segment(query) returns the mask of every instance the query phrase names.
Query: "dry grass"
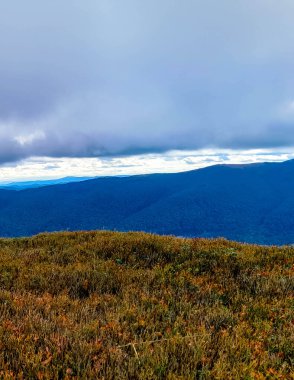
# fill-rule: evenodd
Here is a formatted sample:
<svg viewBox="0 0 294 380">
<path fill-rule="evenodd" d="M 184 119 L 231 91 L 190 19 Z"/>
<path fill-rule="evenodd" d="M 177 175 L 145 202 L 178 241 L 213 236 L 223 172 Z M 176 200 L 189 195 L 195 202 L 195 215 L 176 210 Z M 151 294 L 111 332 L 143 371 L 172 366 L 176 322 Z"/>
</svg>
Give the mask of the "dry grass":
<svg viewBox="0 0 294 380">
<path fill-rule="evenodd" d="M 294 349 L 294 247 L 270 248 L 235 243 L 224 240 L 182 239 L 135 233 L 89 232 L 77 233 L 44 234 L 28 239 L 0 239 L 0 379 L 228 379 L 293 379 Z"/>
</svg>

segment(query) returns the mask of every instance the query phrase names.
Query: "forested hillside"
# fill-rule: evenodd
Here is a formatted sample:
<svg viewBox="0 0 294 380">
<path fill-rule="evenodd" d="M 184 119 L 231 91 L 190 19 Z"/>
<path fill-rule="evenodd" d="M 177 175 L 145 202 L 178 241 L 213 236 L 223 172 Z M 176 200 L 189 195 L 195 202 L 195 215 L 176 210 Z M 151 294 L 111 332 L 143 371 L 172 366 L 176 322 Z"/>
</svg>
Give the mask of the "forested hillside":
<svg viewBox="0 0 294 380">
<path fill-rule="evenodd" d="M 0 240 L 0 379 L 185 379 L 293 379 L 294 361 L 293 295 L 294 291 L 294 247 L 272 248 L 235 243 L 224 240 L 184 239 L 135 233 L 89 232 L 77 233 L 43 234 L 32 238 Z"/>
<path fill-rule="evenodd" d="M 294 160 L 281 163 L 273 163 L 249 165 L 220 165 L 183 173 L 146 175 L 116 178 L 100 178 L 82 182 L 18 191 L 0 190 L 0 236 L 26 236 L 45 231 L 104 229 L 124 231 L 133 230 L 190 237 L 223 237 L 235 240 L 265 244 L 294 244 Z"/>
</svg>

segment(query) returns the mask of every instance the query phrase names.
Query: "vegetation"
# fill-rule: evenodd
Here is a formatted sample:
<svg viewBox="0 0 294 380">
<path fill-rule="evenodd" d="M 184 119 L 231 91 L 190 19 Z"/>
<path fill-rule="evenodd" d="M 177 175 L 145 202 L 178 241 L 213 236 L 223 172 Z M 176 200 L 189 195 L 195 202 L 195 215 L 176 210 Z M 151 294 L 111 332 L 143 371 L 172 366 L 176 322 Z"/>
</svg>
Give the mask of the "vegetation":
<svg viewBox="0 0 294 380">
<path fill-rule="evenodd" d="M 43 234 L 28 239 L 0 239 L 0 379 L 249 379 L 294 379 L 294 247 L 266 247 L 241 244 L 224 240 L 186 239 L 137 233 L 83 232 L 74 233 Z"/>
</svg>

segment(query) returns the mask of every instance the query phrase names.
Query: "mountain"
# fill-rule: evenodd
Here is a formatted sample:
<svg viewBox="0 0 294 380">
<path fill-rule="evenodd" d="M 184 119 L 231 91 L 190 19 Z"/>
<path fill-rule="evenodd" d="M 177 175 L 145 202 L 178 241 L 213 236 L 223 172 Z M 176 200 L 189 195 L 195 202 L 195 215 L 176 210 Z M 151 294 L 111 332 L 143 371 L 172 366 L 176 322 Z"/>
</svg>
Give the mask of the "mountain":
<svg viewBox="0 0 294 380">
<path fill-rule="evenodd" d="M 0 235 L 5 237 L 31 235 L 42 231 L 103 229 L 127 231 L 134 230 L 181 236 L 216 237 L 222 236 L 234 240 L 264 244 L 294 244 L 294 160 L 281 163 L 269 163 L 245 165 L 218 165 L 182 173 L 142 175 L 127 177 L 104 177 L 81 182 L 15 191 L 11 190 L 0 190 Z"/>
<path fill-rule="evenodd" d="M 53 185 L 60 184 L 64 184 L 74 182 L 80 182 L 86 180 L 94 178 L 92 177 L 63 177 L 63 178 L 47 180 L 33 181 L 28 181 L 16 182 L 6 183 L 0 184 L 0 189 L 8 189 L 21 190 L 29 188 L 35 188 Z"/>
</svg>

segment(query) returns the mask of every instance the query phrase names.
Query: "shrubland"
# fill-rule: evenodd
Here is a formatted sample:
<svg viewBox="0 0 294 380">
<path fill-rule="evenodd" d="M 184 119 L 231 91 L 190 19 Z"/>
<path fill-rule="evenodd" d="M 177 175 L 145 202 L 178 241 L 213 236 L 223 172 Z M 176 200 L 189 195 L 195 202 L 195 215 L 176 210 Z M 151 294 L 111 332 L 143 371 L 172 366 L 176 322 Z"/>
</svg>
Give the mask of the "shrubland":
<svg viewBox="0 0 294 380">
<path fill-rule="evenodd" d="M 270 247 L 242 244 L 221 239 L 187 239 L 138 233 L 101 232 L 87 232 L 43 234 L 30 238 L 0 239 L 0 379 L 217 379 L 294 379 L 294 247 Z"/>
</svg>

